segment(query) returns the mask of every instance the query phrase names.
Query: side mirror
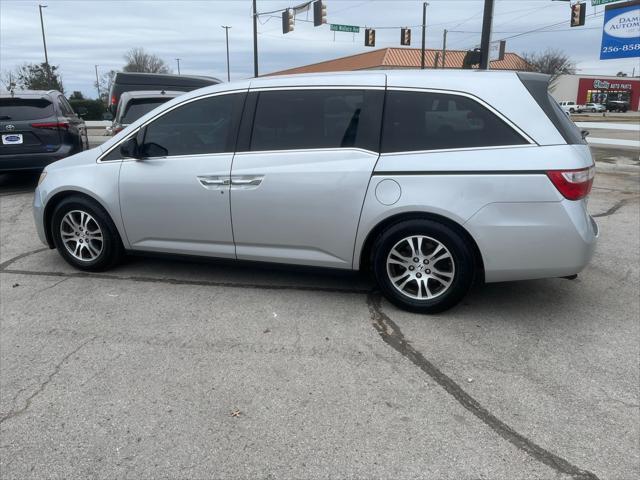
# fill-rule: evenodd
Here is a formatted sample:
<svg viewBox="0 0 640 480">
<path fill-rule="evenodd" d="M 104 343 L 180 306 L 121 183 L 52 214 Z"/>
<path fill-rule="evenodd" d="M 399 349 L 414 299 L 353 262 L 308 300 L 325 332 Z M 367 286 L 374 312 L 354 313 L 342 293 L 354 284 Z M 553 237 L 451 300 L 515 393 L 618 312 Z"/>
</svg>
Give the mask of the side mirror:
<svg viewBox="0 0 640 480">
<path fill-rule="evenodd" d="M 140 158 L 140 154 L 139 149 L 140 151 L 137 141 L 136 136 L 133 136 L 125 142 L 120 146 L 120 152 L 123 158 L 133 158 L 137 159 Z"/>
</svg>

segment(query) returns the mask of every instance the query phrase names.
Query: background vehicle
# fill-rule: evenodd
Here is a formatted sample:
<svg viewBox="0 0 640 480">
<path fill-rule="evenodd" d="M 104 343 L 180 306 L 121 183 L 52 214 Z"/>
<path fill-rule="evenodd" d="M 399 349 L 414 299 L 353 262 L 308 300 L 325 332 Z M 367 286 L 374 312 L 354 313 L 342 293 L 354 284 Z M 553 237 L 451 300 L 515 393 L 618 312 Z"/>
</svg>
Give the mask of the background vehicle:
<svg viewBox="0 0 640 480">
<path fill-rule="evenodd" d="M 109 131 L 110 135 L 115 135 L 139 118 L 165 102 L 184 93 L 185 92 L 163 91 L 140 91 L 126 92 L 121 95 L 116 111 L 113 123 Z"/>
<path fill-rule="evenodd" d="M 20 91 L 0 94 L 0 172 L 23 171 L 39 171 L 50 163 L 81 151 L 87 143 L 85 123 L 73 110 L 62 93 L 53 90 L 49 91 Z"/>
<path fill-rule="evenodd" d="M 136 91 L 180 91 L 185 92 L 220 83 L 219 79 L 213 77 L 201 76 L 145 73 L 118 72 L 116 74 L 109 93 L 109 108 L 114 114 L 121 95 L 125 92 Z"/>
<path fill-rule="evenodd" d="M 606 102 L 606 110 L 610 112 L 626 112 L 629 108 L 629 103 L 625 101 L 617 100 L 611 100 Z"/>
<path fill-rule="evenodd" d="M 598 103 L 588 103 L 584 106 L 586 110 L 593 113 L 602 112 L 606 111 L 606 106 Z"/>
<path fill-rule="evenodd" d="M 571 101 L 560 101 L 559 104 L 565 112 L 574 113 L 582 113 L 585 108 L 585 106 L 584 105 L 576 104 L 575 102 Z"/>
<path fill-rule="evenodd" d="M 591 259 L 599 230 L 587 212 L 585 199 L 591 189 L 594 167 L 589 149 L 579 131 L 548 93 L 548 76 L 530 73 L 438 70 L 425 75 L 418 71 L 361 72 L 260 78 L 205 88 L 177 97 L 137 121 L 98 148 L 49 167 L 34 196 L 34 215 L 40 238 L 72 265 L 82 270 L 103 270 L 115 264 L 126 251 L 150 251 L 372 271 L 386 298 L 405 309 L 429 313 L 445 310 L 460 301 L 476 278 L 491 282 L 576 275 Z"/>
</svg>

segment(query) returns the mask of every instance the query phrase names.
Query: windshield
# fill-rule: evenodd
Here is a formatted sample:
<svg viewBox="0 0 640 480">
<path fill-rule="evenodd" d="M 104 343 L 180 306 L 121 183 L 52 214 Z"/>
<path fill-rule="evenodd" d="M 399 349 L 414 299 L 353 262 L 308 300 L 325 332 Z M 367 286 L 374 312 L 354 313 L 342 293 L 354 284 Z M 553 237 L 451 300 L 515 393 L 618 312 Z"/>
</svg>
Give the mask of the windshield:
<svg viewBox="0 0 640 480">
<path fill-rule="evenodd" d="M 0 98 L 0 120 L 30 120 L 44 118 L 54 116 L 54 111 L 52 103 L 48 100 L 43 98 L 37 99 L 11 98 Z"/>
<path fill-rule="evenodd" d="M 124 125 L 127 125 L 132 123 L 147 113 L 169 100 L 171 98 L 153 98 L 151 99 L 145 99 L 133 100 L 129 102 L 124 113 L 121 118 L 120 123 Z"/>
</svg>

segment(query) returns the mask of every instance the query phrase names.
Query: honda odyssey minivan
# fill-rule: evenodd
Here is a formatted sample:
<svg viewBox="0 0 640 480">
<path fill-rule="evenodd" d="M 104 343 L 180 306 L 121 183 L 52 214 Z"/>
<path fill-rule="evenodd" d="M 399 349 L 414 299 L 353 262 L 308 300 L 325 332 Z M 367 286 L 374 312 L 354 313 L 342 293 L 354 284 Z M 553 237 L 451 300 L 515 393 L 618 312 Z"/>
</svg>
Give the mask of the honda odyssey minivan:
<svg viewBox="0 0 640 480">
<path fill-rule="evenodd" d="M 370 271 L 388 300 L 408 310 L 429 313 L 445 310 L 461 300 L 475 280 L 490 282 L 574 276 L 588 264 L 595 246 L 599 228 L 588 213 L 586 200 L 594 178 L 594 164 L 583 136 L 548 93 L 548 76 L 530 73 L 433 70 L 429 71 L 387 71 L 276 76 L 207 87 L 182 95 L 149 112 L 103 145 L 46 167 L 35 193 L 34 214 L 40 239 L 77 269 L 95 271 L 112 267 L 128 252 L 159 252 Z"/>
</svg>

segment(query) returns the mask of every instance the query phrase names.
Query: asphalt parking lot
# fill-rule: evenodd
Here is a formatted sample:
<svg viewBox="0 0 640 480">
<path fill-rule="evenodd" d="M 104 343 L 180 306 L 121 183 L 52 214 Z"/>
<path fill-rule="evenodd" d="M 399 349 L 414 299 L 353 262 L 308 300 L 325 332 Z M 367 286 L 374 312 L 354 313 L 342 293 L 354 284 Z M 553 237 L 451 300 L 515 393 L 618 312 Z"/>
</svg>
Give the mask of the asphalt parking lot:
<svg viewBox="0 0 640 480">
<path fill-rule="evenodd" d="M 608 159 L 629 153 L 594 149 L 601 161 L 589 205 L 601 228 L 601 237 L 593 262 L 576 280 L 555 279 L 478 286 L 461 306 L 438 316 L 422 316 L 401 311 L 382 300 L 366 277 L 336 272 L 210 262 L 133 257 L 117 269 L 103 274 L 81 274 L 38 241 L 30 212 L 34 177 L 0 176 L 0 476 L 4 479 L 47 478 L 376 478 L 483 479 L 633 479 L 640 475 L 639 338 L 640 298 L 640 175 L 636 169 L 612 169 Z"/>
</svg>

